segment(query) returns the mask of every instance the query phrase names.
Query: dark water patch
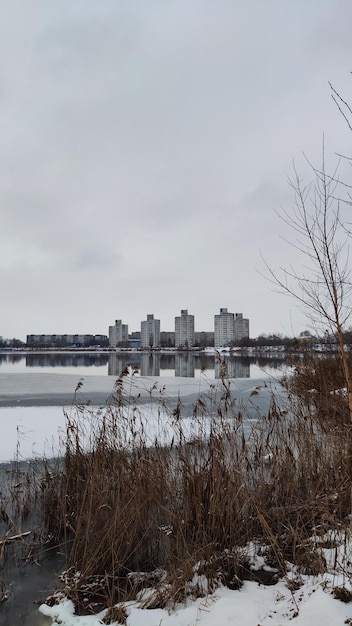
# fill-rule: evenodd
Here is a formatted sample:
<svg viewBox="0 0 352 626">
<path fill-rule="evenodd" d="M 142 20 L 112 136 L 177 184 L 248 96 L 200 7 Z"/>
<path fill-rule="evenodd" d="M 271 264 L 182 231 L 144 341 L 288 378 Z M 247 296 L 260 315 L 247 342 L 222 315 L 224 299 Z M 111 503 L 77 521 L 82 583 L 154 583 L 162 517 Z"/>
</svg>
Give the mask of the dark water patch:
<svg viewBox="0 0 352 626">
<path fill-rule="evenodd" d="M 64 560 L 55 547 L 51 546 L 45 533 L 41 509 L 41 494 L 45 486 L 45 478 L 60 465 L 60 460 L 54 459 L 50 461 L 40 460 L 29 462 L 15 462 L 0 464 L 0 626 L 43 626 L 52 622 L 39 613 L 38 607 L 59 585 L 59 574 L 64 568 Z"/>
<path fill-rule="evenodd" d="M 2 582 L 7 594 L 7 599 L 2 602 L 0 606 L 0 626 L 45 626 L 51 624 L 52 620 L 44 616 L 39 613 L 39 605 L 43 603 L 46 599 L 58 586 L 58 576 L 63 567 L 63 559 L 56 554 L 41 559 L 40 563 L 31 563 L 18 565 L 13 559 L 13 566 L 7 569 L 6 580 Z"/>
</svg>

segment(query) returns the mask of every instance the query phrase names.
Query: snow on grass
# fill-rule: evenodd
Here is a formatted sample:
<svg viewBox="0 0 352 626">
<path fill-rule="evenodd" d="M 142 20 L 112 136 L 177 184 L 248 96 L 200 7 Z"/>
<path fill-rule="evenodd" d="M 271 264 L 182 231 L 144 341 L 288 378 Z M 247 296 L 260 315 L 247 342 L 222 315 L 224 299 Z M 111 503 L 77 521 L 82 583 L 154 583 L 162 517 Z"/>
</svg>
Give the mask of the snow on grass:
<svg viewBox="0 0 352 626">
<path fill-rule="evenodd" d="M 347 604 L 335 599 L 332 594 L 332 588 L 346 582 L 341 576 L 325 575 L 321 577 L 303 577 L 302 587 L 293 593 L 290 592 L 285 581 L 281 581 L 275 585 L 266 587 L 250 581 L 246 582 L 240 590 L 233 591 L 223 587 L 218 588 L 214 594 L 177 606 L 173 612 L 163 609 L 140 609 L 137 603 L 126 603 L 127 626 L 221 626 L 228 624 L 243 626 L 282 626 L 294 624 L 296 626 L 338 626 L 352 623 L 352 603 Z M 73 602 L 64 598 L 60 604 L 52 607 L 43 604 L 39 609 L 42 614 L 51 618 L 53 624 L 59 623 L 63 626 L 100 626 L 105 615 L 104 611 L 94 616 L 75 616 Z"/>
<path fill-rule="evenodd" d="M 266 586 L 247 580 L 239 590 L 232 590 L 220 585 L 213 594 L 178 605 L 172 609 L 143 609 L 137 601 L 127 602 L 123 605 L 126 615 L 125 626 L 216 626 L 228 624 L 243 626 L 287 626 L 293 624 L 297 626 L 335 626 L 352 625 L 352 602 L 344 602 L 336 598 L 336 589 L 341 589 L 352 595 L 351 576 L 352 540 L 349 532 L 329 532 L 320 538 L 322 545 L 329 545 L 329 548 L 323 548 L 327 564 L 327 573 L 315 576 L 301 575 L 296 567 L 287 563 L 288 571 L 286 577 L 274 585 Z M 98 626 L 102 624 L 107 611 L 103 611 L 96 615 L 82 616 L 75 615 L 73 602 L 59 595 L 59 603 L 53 606 L 41 605 L 38 611 L 51 619 L 53 624 L 59 623 L 63 626 Z M 265 567 L 262 556 L 258 555 L 259 545 L 252 541 L 245 549 L 253 568 Z M 152 588 L 145 592 L 153 593 Z"/>
</svg>

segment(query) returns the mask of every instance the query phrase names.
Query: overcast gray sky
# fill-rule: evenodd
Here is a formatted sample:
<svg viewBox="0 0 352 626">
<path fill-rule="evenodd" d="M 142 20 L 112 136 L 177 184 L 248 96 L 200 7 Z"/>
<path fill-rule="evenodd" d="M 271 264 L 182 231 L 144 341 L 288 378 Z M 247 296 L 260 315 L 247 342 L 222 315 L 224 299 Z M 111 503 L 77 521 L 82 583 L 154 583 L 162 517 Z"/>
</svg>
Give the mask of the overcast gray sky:
<svg viewBox="0 0 352 626">
<path fill-rule="evenodd" d="M 274 210 L 292 206 L 292 193 L 287 183 L 294 159 L 303 175 L 307 173 L 302 152 L 320 164 L 323 132 L 328 154 L 350 151 L 352 137 L 331 98 L 328 81 L 352 103 L 352 1 L 345 0 L 2 0 L 0 27 L 0 287 L 1 291 L 0 336 L 25 338 L 29 333 L 108 333 L 108 326 L 121 318 L 131 331 L 140 329 L 140 322 L 150 312 L 161 320 L 161 330 L 174 330 L 174 318 L 184 307 L 195 316 L 196 330 L 213 330 L 213 317 L 221 306 L 250 318 L 250 336 L 274 332 L 296 334 L 308 326 L 292 300 L 274 292 L 263 276 L 262 254 L 273 267 L 296 262 L 295 253 L 281 238 L 283 227 Z"/>
</svg>

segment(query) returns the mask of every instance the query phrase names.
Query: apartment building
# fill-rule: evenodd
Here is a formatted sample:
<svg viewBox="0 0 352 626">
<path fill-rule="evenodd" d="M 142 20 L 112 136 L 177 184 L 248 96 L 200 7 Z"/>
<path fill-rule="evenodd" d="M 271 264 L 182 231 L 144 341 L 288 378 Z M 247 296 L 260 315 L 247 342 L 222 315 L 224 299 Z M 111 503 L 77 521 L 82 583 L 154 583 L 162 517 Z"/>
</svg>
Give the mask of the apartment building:
<svg viewBox="0 0 352 626">
<path fill-rule="evenodd" d="M 220 308 L 220 314 L 216 314 L 214 317 L 214 347 L 223 347 L 228 345 L 233 342 L 235 337 L 234 332 L 234 314 L 229 312 L 227 308 Z"/>
<path fill-rule="evenodd" d="M 129 338 L 128 335 L 128 325 L 122 323 L 122 320 L 115 320 L 115 324 L 113 326 L 109 326 L 109 346 L 111 347 L 124 346 L 128 345 Z"/>
<path fill-rule="evenodd" d="M 154 318 L 154 314 L 147 314 L 147 320 L 141 322 L 141 348 L 160 348 L 160 320 Z"/>
<path fill-rule="evenodd" d="M 106 335 L 78 334 L 31 334 L 27 336 L 26 341 L 28 346 L 39 347 L 81 347 L 98 346 L 105 347 L 108 343 L 108 339 Z"/>
<path fill-rule="evenodd" d="M 188 314 L 188 310 L 181 310 L 181 315 L 176 317 L 175 318 L 175 346 L 177 350 L 183 348 L 188 349 L 193 347 L 195 343 L 194 320 L 194 315 Z"/>
<path fill-rule="evenodd" d="M 243 317 L 243 313 L 236 313 L 234 321 L 234 337 L 235 341 L 240 341 L 246 338 L 249 338 L 249 319 Z"/>
<path fill-rule="evenodd" d="M 243 313 L 238 313 L 234 314 L 229 312 L 227 308 L 220 308 L 220 314 L 214 316 L 214 347 L 222 347 L 230 345 L 234 342 L 238 342 L 245 338 L 249 338 L 249 319 L 243 317 Z"/>
</svg>

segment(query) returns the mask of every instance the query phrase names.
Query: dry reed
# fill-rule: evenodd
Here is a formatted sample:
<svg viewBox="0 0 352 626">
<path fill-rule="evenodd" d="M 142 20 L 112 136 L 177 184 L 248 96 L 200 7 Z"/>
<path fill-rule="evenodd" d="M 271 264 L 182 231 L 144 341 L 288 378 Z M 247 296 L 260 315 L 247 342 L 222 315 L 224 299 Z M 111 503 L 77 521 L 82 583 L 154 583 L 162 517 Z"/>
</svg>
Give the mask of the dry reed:
<svg viewBox="0 0 352 626">
<path fill-rule="evenodd" d="M 172 409 L 163 391 L 154 386 L 150 393 L 152 408 L 147 416 L 139 404 L 134 381 L 135 373 L 126 369 L 117 381 L 113 396 L 104 408 L 96 411 L 78 403 L 75 411 L 68 415 L 63 466 L 46 485 L 43 500 L 47 529 L 59 543 L 66 556 L 65 590 L 82 612 L 113 605 L 117 602 L 137 597 L 148 607 L 162 606 L 209 592 L 222 582 L 236 589 L 246 577 L 268 584 L 286 573 L 287 561 L 297 564 L 303 572 L 316 574 L 324 570 L 324 560 L 318 539 L 330 530 L 348 526 L 351 509 L 351 434 L 346 399 L 339 393 L 338 421 L 334 409 L 328 422 L 315 393 L 307 389 L 312 380 L 319 382 L 318 366 L 305 363 L 298 365 L 294 377 L 285 382 L 287 399 L 285 403 L 273 398 L 268 413 L 249 420 L 243 409 L 235 405 L 225 369 L 219 382 L 198 398 L 191 415 L 185 413 L 180 401 Z M 255 571 L 248 561 L 245 548 L 251 542 L 262 545 L 272 570 Z M 335 400 L 339 378 L 331 374 L 326 398 Z M 320 362 L 319 369 L 328 368 L 333 374 L 334 366 Z M 153 416 L 154 435 L 149 434 Z"/>
</svg>

